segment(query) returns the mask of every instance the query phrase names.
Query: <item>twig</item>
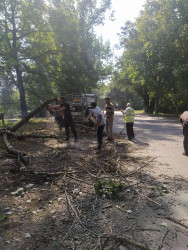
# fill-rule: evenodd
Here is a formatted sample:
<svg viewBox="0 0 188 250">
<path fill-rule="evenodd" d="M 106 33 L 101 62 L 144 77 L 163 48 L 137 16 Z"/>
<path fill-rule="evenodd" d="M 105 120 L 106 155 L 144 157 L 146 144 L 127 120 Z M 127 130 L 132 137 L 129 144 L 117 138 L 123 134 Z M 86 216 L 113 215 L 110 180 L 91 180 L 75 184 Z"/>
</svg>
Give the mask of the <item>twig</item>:
<svg viewBox="0 0 188 250">
<path fill-rule="evenodd" d="M 61 242 L 64 242 L 68 235 L 70 231 L 71 231 L 75 224 L 75 220 L 74 219 L 73 223 L 69 229 L 65 236 L 62 240 Z"/>
<path fill-rule="evenodd" d="M 168 220 L 169 220 L 184 227 L 187 228 L 188 228 L 188 226 L 187 226 L 179 221 L 175 219 L 168 216 L 164 218 Z"/>
<path fill-rule="evenodd" d="M 115 139 L 125 130 L 126 126 L 126 124 L 122 130 L 121 130 L 117 136 L 115 136 Z"/>
<path fill-rule="evenodd" d="M 148 162 L 143 166 L 136 170 L 132 172 L 128 175 L 126 176 L 130 176 L 136 173 L 140 170 L 144 168 L 145 167 L 150 163 L 156 158 L 158 157 L 154 157 L 153 159 Z"/>
<path fill-rule="evenodd" d="M 74 179 L 81 182 L 91 186 L 92 186 L 94 185 L 87 182 L 85 182 L 85 181 L 72 176 L 68 174 L 66 176 L 70 178 Z"/>
<path fill-rule="evenodd" d="M 133 240 L 130 240 L 126 238 L 115 237 L 116 242 L 120 242 L 121 244 L 126 246 L 131 245 L 136 246 L 134 247 L 139 247 L 139 249 L 144 250 L 151 250 L 150 248 L 137 242 Z M 114 238 L 113 236 L 112 239 Z"/>
<path fill-rule="evenodd" d="M 159 205 L 157 206 L 162 206 L 162 205 L 154 201 L 145 195 L 140 193 L 139 191 L 135 190 L 134 191 L 136 192 L 140 195 L 144 197 L 153 203 Z"/>
<path fill-rule="evenodd" d="M 163 247 L 163 243 L 169 231 L 169 229 L 167 228 L 161 240 L 161 242 L 158 248 L 157 249 L 157 250 L 161 250 Z"/>
<path fill-rule="evenodd" d="M 98 237 L 102 237 L 100 235 L 87 228 L 81 221 L 80 218 L 72 205 L 68 196 L 66 189 L 65 188 L 65 193 L 68 203 L 70 206 L 75 215 L 78 220 L 78 222 L 79 222 L 81 226 L 94 235 Z"/>
</svg>

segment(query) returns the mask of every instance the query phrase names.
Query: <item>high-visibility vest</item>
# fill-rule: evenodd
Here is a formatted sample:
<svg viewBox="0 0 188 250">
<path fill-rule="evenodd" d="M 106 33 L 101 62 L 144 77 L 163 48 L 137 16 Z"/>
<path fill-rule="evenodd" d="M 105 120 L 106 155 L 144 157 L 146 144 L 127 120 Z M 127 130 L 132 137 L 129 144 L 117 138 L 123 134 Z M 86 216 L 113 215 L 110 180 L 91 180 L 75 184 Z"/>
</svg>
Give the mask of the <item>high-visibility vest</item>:
<svg viewBox="0 0 188 250">
<path fill-rule="evenodd" d="M 133 108 L 129 107 L 128 106 L 128 111 L 125 115 L 125 122 L 128 123 L 133 123 L 134 122 L 134 118 L 135 112 Z"/>
</svg>

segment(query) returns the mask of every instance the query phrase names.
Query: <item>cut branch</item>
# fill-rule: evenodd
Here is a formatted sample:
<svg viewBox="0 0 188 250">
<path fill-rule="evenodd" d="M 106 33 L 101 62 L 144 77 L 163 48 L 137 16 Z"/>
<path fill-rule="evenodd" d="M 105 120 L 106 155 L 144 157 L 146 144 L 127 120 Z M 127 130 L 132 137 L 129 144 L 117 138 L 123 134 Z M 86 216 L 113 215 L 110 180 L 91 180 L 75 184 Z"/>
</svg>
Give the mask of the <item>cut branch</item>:
<svg viewBox="0 0 188 250">
<path fill-rule="evenodd" d="M 57 98 L 54 98 L 50 99 L 41 104 L 40 106 L 30 112 L 28 115 L 21 119 L 21 121 L 20 121 L 12 127 L 10 129 L 11 132 L 15 132 L 17 130 L 27 122 L 35 115 L 38 113 L 49 104 L 52 102 L 58 101 L 57 100 Z"/>
</svg>

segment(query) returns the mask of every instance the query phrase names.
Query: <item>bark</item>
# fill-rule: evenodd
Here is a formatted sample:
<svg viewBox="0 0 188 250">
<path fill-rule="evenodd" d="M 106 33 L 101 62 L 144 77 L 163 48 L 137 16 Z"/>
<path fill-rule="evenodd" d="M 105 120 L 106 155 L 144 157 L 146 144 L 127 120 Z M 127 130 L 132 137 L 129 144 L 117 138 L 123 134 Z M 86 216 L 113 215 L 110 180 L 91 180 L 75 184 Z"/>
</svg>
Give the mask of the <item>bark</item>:
<svg viewBox="0 0 188 250">
<path fill-rule="evenodd" d="M 52 102 L 58 101 L 57 100 L 56 96 L 55 98 L 51 98 L 53 99 L 48 100 L 43 103 L 38 107 L 30 112 L 28 115 L 23 118 L 16 124 L 12 127 L 10 129 L 11 132 L 15 132 L 17 130 L 27 122 L 36 114 L 38 113 L 49 104 Z"/>
<path fill-rule="evenodd" d="M 155 114 L 158 115 L 159 106 L 159 102 L 157 98 L 155 105 Z"/>
<path fill-rule="evenodd" d="M 149 111 L 149 95 L 145 95 L 143 96 L 144 104 L 144 112 L 148 113 Z"/>
<path fill-rule="evenodd" d="M 155 107 L 155 98 L 152 98 L 149 105 L 149 113 L 153 114 Z"/>
<path fill-rule="evenodd" d="M 178 107 L 177 92 L 177 88 L 174 77 L 172 71 L 170 73 L 170 83 L 173 89 L 173 98 L 175 109 L 175 113 L 177 117 L 179 112 Z"/>
<path fill-rule="evenodd" d="M 18 84 L 17 86 L 19 91 L 20 99 L 21 112 L 21 116 L 24 117 L 27 115 L 27 107 L 25 97 L 25 91 L 23 82 L 22 71 L 20 70 L 19 63 L 17 47 L 17 36 L 16 32 L 17 32 L 15 20 L 15 9 L 14 4 L 11 5 L 12 15 L 12 22 L 13 28 L 12 32 L 13 38 L 13 57 L 15 61 L 16 62 L 14 66 L 15 68 L 17 79 Z"/>
<path fill-rule="evenodd" d="M 153 112 L 155 108 L 155 98 L 152 98 L 150 102 L 149 95 L 150 94 L 147 94 L 143 96 L 144 104 L 144 112 L 148 113 L 153 114 Z"/>
<path fill-rule="evenodd" d="M 18 81 L 18 85 L 17 86 L 19 91 L 20 99 L 21 115 L 21 117 L 25 117 L 27 114 L 27 107 L 25 97 L 25 91 L 23 82 L 22 73 L 19 68 L 20 67 L 14 67 L 16 68 L 16 72 Z"/>
<path fill-rule="evenodd" d="M 4 114 L 5 113 L 0 113 L 0 120 L 2 120 L 2 127 L 5 127 Z"/>
<path fill-rule="evenodd" d="M 3 134 L 3 140 L 6 148 L 8 152 L 17 156 L 17 160 L 18 164 L 19 167 L 15 169 L 10 169 L 10 171 L 15 172 L 19 172 L 21 170 L 25 169 L 25 163 L 28 163 L 28 159 L 26 158 L 26 154 L 20 151 L 13 148 L 8 141 L 8 139 L 7 134 Z M 25 155 L 25 159 L 24 157 Z"/>
</svg>

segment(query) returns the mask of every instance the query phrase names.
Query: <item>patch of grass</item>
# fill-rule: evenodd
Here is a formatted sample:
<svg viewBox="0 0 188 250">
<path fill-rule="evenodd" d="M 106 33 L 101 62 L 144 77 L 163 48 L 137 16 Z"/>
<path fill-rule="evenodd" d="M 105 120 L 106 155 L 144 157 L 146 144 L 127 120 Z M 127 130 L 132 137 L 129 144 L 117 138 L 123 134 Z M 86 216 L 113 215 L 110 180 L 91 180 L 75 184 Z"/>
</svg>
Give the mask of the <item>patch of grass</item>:
<svg viewBox="0 0 188 250">
<path fill-rule="evenodd" d="M 114 181 L 110 180 L 107 184 L 106 182 L 102 182 L 100 179 L 95 185 L 95 191 L 97 195 L 103 195 L 108 198 L 113 198 L 117 197 L 117 194 L 121 191 L 123 187 L 121 183 L 117 184 Z"/>
<path fill-rule="evenodd" d="M 144 110 L 135 110 L 135 113 L 138 114 L 144 114 L 145 113 Z"/>
<path fill-rule="evenodd" d="M 8 220 L 9 217 L 5 215 L 1 214 L 0 215 L 0 222 L 4 222 L 4 221 Z"/>
<path fill-rule="evenodd" d="M 155 112 L 152 114 L 156 116 L 162 116 L 173 117 L 177 118 L 178 117 L 174 114 L 167 114 L 159 112 L 158 115 L 155 114 Z"/>
<path fill-rule="evenodd" d="M 11 127 L 17 123 L 18 122 L 5 120 L 5 123 L 6 127 Z M 0 128 L 2 128 L 2 122 L 0 120 Z"/>
</svg>

